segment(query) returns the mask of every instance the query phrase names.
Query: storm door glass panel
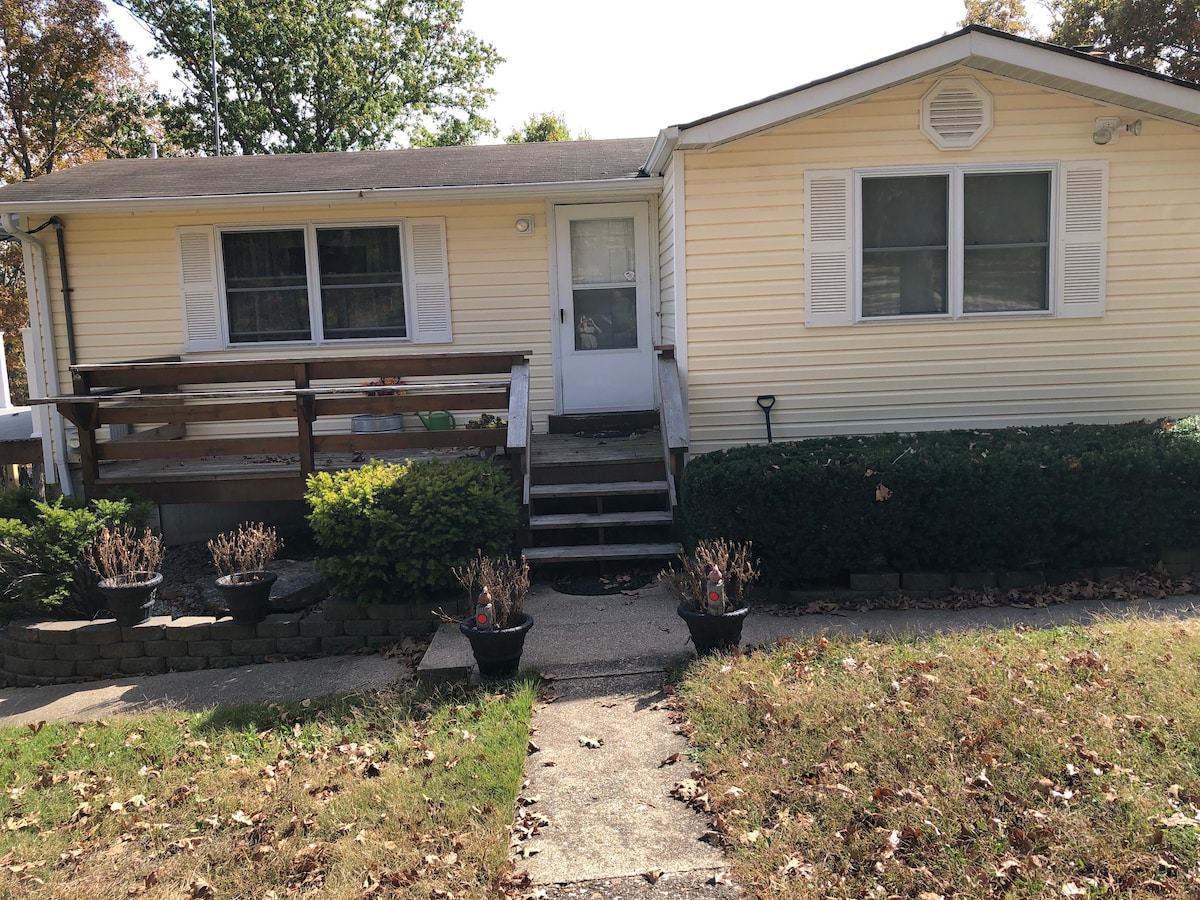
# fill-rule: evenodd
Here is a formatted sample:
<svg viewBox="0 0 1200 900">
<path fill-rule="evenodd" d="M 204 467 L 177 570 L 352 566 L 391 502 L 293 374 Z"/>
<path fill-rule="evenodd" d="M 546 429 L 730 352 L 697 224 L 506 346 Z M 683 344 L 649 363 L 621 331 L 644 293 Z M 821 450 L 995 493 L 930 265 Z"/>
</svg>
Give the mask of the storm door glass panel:
<svg viewBox="0 0 1200 900">
<path fill-rule="evenodd" d="M 571 262 L 575 351 L 636 348 L 638 344 L 637 321 L 634 220 L 630 217 L 592 220 L 572 220 L 570 224 Z"/>
<path fill-rule="evenodd" d="M 863 178 L 862 186 L 862 316 L 869 317 L 948 313 L 948 204 L 949 176 L 940 174 L 924 176 Z"/>
<path fill-rule="evenodd" d="M 229 329 L 229 339 L 232 343 L 307 340 L 311 338 L 304 235 L 303 230 L 278 230 L 258 232 L 226 232 L 222 234 L 222 250 Z"/>
<path fill-rule="evenodd" d="M 1048 309 L 1049 290 L 1050 176 L 1048 172 L 1015 172 L 964 175 L 964 217 L 963 312 L 1039 311 Z"/>
<path fill-rule="evenodd" d="M 325 339 L 405 337 L 406 332 L 399 228 L 386 227 L 318 229 L 317 234 L 323 326 Z"/>
</svg>

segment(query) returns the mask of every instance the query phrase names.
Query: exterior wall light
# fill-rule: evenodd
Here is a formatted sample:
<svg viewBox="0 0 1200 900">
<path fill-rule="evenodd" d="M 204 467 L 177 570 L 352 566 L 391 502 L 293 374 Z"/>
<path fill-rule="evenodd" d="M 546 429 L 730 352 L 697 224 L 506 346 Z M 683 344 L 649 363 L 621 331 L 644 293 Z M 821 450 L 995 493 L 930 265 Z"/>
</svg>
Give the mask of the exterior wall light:
<svg viewBox="0 0 1200 900">
<path fill-rule="evenodd" d="M 515 218 L 515 230 L 518 235 L 525 236 L 532 235 L 534 231 L 534 216 L 530 215 L 522 215 Z"/>
<path fill-rule="evenodd" d="M 1129 133 L 1135 137 L 1141 134 L 1142 120 L 1138 119 L 1128 123 L 1122 123 L 1118 117 L 1098 117 L 1095 121 L 1095 129 L 1092 136 L 1093 142 L 1098 145 L 1104 145 L 1116 143 L 1122 131 Z"/>
</svg>

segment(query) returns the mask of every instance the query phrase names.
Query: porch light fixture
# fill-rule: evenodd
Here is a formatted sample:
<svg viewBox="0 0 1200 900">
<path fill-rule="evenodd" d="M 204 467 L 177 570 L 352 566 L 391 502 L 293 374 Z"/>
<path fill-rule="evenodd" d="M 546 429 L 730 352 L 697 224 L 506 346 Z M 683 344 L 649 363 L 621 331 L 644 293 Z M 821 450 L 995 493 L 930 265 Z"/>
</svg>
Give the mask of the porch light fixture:
<svg viewBox="0 0 1200 900">
<path fill-rule="evenodd" d="M 515 218 L 515 230 L 518 235 L 526 236 L 534 234 L 534 215 L 522 215 Z"/>
<path fill-rule="evenodd" d="M 1138 119 L 1128 123 L 1122 123 L 1118 117 L 1098 117 L 1095 121 L 1095 128 L 1092 138 L 1094 143 L 1098 145 L 1106 145 L 1112 143 L 1116 143 L 1122 131 L 1127 132 L 1136 137 L 1141 134 L 1142 120 Z"/>
</svg>

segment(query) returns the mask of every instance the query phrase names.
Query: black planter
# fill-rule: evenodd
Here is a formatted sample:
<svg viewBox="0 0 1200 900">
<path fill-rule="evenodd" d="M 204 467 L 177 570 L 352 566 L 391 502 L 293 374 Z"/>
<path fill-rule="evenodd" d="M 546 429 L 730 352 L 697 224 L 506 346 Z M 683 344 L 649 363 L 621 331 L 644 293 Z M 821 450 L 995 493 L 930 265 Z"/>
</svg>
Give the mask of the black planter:
<svg viewBox="0 0 1200 900">
<path fill-rule="evenodd" d="M 681 605 L 677 609 L 677 613 L 686 623 L 698 654 L 703 655 L 719 650 L 735 649 L 740 643 L 743 623 L 749 611 L 749 607 L 745 606 L 718 616 L 708 615 Z"/>
<path fill-rule="evenodd" d="M 140 580 L 127 583 L 113 579 L 102 579 L 96 587 L 105 598 L 109 611 L 119 626 L 131 626 L 139 624 L 149 619 L 149 612 L 154 602 L 156 590 L 163 580 L 162 573 L 131 573 Z"/>
<path fill-rule="evenodd" d="M 277 573 L 265 571 L 256 571 L 223 576 L 216 580 L 216 586 L 227 606 L 234 621 L 240 624 L 255 624 L 264 620 L 270 612 L 269 601 L 272 587 L 278 577 Z"/>
<path fill-rule="evenodd" d="M 534 623 L 531 615 L 523 614 L 522 621 L 515 626 L 491 631 L 481 631 L 474 628 L 474 618 L 467 618 L 460 623 L 460 632 L 468 638 L 482 679 L 496 679 L 510 677 L 517 672 L 526 635 Z"/>
</svg>

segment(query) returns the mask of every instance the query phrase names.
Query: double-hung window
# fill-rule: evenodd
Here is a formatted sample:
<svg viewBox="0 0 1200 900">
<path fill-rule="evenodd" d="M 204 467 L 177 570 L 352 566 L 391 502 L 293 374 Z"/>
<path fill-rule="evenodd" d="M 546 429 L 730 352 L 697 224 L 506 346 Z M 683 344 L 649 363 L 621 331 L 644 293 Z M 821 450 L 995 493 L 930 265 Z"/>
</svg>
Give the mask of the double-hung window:
<svg viewBox="0 0 1200 900">
<path fill-rule="evenodd" d="M 1026 316 L 1097 316 L 1103 314 L 1107 171 L 1103 162 L 998 166 L 949 166 L 808 173 L 806 195 L 806 323 L 809 327 L 863 322 Z"/>
<path fill-rule="evenodd" d="M 356 340 L 450 341 L 449 295 L 444 220 L 421 219 L 390 223 L 320 224 L 179 228 L 183 296 L 187 350 L 212 350 L 226 346 L 296 342 L 319 344 Z"/>
</svg>

